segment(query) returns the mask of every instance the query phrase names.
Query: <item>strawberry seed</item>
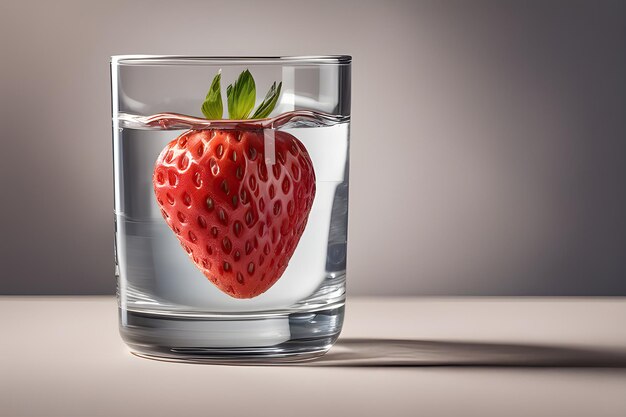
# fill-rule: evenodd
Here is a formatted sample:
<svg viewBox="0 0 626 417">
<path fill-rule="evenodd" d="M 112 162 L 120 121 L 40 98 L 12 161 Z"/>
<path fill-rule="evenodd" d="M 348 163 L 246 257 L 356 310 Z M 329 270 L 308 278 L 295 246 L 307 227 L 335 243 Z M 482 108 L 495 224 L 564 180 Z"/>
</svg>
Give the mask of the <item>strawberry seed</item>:
<svg viewBox="0 0 626 417">
<path fill-rule="evenodd" d="M 224 224 L 222 225 L 227 225 L 228 221 L 227 215 L 226 214 L 223 209 L 220 208 L 219 213 L 218 211 L 218 216 L 220 223 Z"/>
<path fill-rule="evenodd" d="M 281 174 L 280 165 L 278 164 L 274 164 L 272 167 L 272 171 L 275 178 L 278 179 L 280 178 L 280 172 Z"/>
<path fill-rule="evenodd" d="M 222 247 L 225 253 L 229 254 L 231 252 L 232 248 L 232 244 L 228 237 L 225 237 L 222 242 Z"/>
<path fill-rule="evenodd" d="M 197 220 L 198 224 L 201 228 L 206 229 L 207 225 L 205 218 L 202 216 L 198 216 Z"/>
<path fill-rule="evenodd" d="M 190 207 L 192 202 L 191 198 L 189 194 L 185 192 L 183 195 L 183 200 L 184 204 L 188 207 Z"/>
<path fill-rule="evenodd" d="M 299 167 L 295 164 L 293 164 L 292 167 L 293 179 L 296 181 L 298 181 L 300 177 L 300 171 Z"/>
<path fill-rule="evenodd" d="M 249 178 L 248 182 L 249 182 L 250 189 L 253 191 L 256 189 L 256 179 L 254 175 L 251 175 Z"/>
<path fill-rule="evenodd" d="M 186 170 L 189 165 L 189 159 L 186 154 L 183 154 L 180 158 L 178 164 L 179 169 L 182 170 Z"/>
<path fill-rule="evenodd" d="M 220 186 L 221 190 L 227 195 L 229 194 L 229 188 L 228 184 L 226 180 L 223 180 Z"/>
<path fill-rule="evenodd" d="M 210 169 L 213 176 L 217 176 L 219 173 L 219 167 L 215 159 L 214 158 L 210 158 L 209 163 Z"/>
<path fill-rule="evenodd" d="M 288 194 L 290 189 L 290 185 L 291 185 L 288 177 L 286 175 L 282 183 L 282 190 L 284 194 Z"/>
<path fill-rule="evenodd" d="M 235 221 L 234 223 L 233 230 L 236 237 L 239 237 L 241 233 L 242 225 L 239 221 Z"/>
<path fill-rule="evenodd" d="M 264 182 L 267 181 L 268 177 L 267 167 L 266 166 L 264 162 L 260 162 L 259 165 L 259 179 Z"/>
<path fill-rule="evenodd" d="M 198 188 L 200 188 L 202 185 L 201 175 L 200 172 L 196 172 L 194 175 L 193 180 L 194 185 Z"/>
</svg>

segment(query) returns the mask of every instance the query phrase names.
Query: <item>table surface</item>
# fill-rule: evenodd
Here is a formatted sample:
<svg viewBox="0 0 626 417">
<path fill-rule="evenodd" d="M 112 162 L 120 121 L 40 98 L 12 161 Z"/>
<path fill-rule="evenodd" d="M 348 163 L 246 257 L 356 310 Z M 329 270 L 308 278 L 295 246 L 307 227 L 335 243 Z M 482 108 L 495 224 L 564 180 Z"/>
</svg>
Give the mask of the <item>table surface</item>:
<svg viewBox="0 0 626 417">
<path fill-rule="evenodd" d="M 5 416 L 244 416 L 284 415 L 292 417 L 321 416 L 524 416 L 626 416 L 626 298 L 587 299 L 583 298 L 348 298 L 345 326 L 338 343 L 322 359 L 305 365 L 257 366 L 226 366 L 168 363 L 139 358 L 130 354 L 118 335 L 116 303 L 113 297 L 0 297 L 0 415 Z"/>
</svg>

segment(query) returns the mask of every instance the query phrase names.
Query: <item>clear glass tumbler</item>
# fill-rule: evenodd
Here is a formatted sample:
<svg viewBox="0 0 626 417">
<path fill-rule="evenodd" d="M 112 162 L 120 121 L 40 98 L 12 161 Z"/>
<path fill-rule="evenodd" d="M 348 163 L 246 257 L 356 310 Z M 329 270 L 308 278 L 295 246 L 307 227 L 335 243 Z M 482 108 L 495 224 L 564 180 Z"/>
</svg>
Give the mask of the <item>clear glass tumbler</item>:
<svg viewBox="0 0 626 417">
<path fill-rule="evenodd" d="M 114 56 L 111 61 L 115 202 L 115 249 L 121 336 L 134 353 L 145 357 L 184 361 L 215 362 L 274 362 L 311 359 L 326 353 L 341 332 L 344 312 L 346 265 L 351 61 L 350 56 L 254 57 Z"/>
</svg>

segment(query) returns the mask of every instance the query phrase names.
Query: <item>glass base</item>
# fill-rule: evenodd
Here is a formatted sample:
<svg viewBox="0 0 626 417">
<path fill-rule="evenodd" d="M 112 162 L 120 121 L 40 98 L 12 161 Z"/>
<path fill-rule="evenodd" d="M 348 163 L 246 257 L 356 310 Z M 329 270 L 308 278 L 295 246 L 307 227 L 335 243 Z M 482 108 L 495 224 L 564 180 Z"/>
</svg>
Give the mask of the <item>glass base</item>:
<svg viewBox="0 0 626 417">
<path fill-rule="evenodd" d="M 303 312 L 244 315 L 224 314 L 198 317 L 194 316 L 163 315 L 137 311 L 120 309 L 120 334 L 133 353 L 138 356 L 151 359 L 180 362 L 227 364 L 266 364 L 308 361 L 324 355 L 338 338 L 343 323 L 344 305 L 335 306 L 321 310 Z"/>
</svg>

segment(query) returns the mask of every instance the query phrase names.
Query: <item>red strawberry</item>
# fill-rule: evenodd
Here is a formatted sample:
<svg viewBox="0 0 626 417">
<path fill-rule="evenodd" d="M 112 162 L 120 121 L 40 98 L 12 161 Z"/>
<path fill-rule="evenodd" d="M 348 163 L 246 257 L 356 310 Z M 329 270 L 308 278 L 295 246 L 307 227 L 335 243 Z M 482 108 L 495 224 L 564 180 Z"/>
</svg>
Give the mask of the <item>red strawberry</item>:
<svg viewBox="0 0 626 417">
<path fill-rule="evenodd" d="M 211 282 L 224 292 L 235 298 L 252 298 L 268 290 L 283 274 L 305 228 L 315 195 L 315 176 L 311 160 L 303 144 L 295 137 L 285 132 L 275 131 L 275 164 L 266 166 L 263 130 L 189 130 L 170 142 L 161 153 L 156 162 L 153 178 L 155 194 L 163 216 L 195 264 Z M 264 117 L 271 112 L 276 100 L 269 94 L 259 108 L 270 98 L 275 100 L 260 113 Z M 229 109 L 231 116 L 237 109 L 231 109 L 231 87 L 229 86 Z M 240 76 L 232 90 L 236 90 L 245 73 Z M 281 85 L 277 89 L 273 88 L 277 100 Z M 216 86 L 219 92 L 219 73 Z M 214 90 L 215 81 L 209 94 Z"/>
</svg>

